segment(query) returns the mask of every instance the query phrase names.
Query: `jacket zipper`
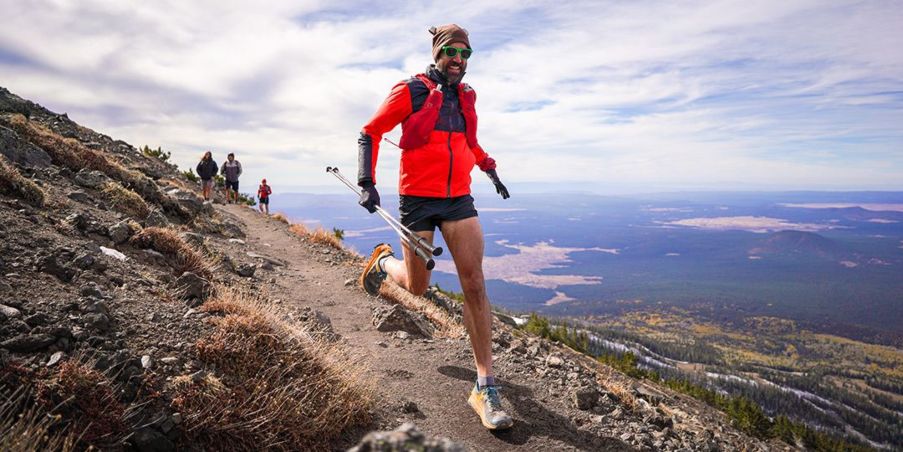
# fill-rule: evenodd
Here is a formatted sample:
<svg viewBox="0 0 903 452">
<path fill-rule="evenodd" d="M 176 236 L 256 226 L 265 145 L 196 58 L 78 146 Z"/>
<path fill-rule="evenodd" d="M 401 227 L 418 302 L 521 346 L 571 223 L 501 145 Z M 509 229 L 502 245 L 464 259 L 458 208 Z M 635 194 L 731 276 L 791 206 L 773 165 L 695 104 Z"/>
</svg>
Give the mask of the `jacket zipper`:
<svg viewBox="0 0 903 452">
<path fill-rule="evenodd" d="M 452 180 L 453 158 L 453 151 L 451 143 L 451 139 L 452 133 L 450 130 L 448 133 L 448 146 L 450 158 L 448 178 L 447 187 L 447 198 L 451 198 L 451 184 Z"/>
</svg>

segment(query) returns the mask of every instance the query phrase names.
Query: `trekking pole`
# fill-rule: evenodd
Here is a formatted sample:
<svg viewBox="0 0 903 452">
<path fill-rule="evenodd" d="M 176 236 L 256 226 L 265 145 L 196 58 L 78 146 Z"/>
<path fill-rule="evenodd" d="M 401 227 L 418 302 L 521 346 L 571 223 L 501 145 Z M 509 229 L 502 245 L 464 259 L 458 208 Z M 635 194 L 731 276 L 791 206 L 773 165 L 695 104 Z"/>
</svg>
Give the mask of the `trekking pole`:
<svg viewBox="0 0 903 452">
<path fill-rule="evenodd" d="M 434 256 L 440 256 L 444 250 L 440 247 L 434 247 L 422 237 L 414 233 L 379 206 L 375 206 L 376 211 L 391 225 L 396 225 L 396 230 L 401 229 L 400 234 L 407 236 L 419 246 L 424 249 Z M 327 172 L 331 172 L 335 176 L 353 191 L 358 194 L 358 188 L 340 173 L 338 167 L 327 167 Z"/>
<path fill-rule="evenodd" d="M 379 206 L 375 206 L 377 212 L 388 223 L 393 226 L 400 235 L 408 237 L 420 247 L 424 249 L 434 256 L 440 256 L 444 250 L 440 247 L 434 247 L 430 244 L 422 237 L 416 234 L 411 231 Z M 338 167 L 327 167 L 327 172 L 331 173 L 341 181 L 353 191 L 358 194 L 358 188 L 340 173 Z"/>
<path fill-rule="evenodd" d="M 402 241 L 415 251 L 415 253 L 425 261 L 428 270 L 431 270 L 435 264 L 431 256 L 440 256 L 444 250 L 440 247 L 434 247 L 427 242 L 424 238 L 416 234 L 402 224 L 379 206 L 375 206 L 376 211 L 389 225 L 398 234 Z M 338 167 L 327 167 L 327 172 L 332 174 L 354 192 L 358 194 L 358 189 L 347 179 L 340 173 Z"/>
</svg>

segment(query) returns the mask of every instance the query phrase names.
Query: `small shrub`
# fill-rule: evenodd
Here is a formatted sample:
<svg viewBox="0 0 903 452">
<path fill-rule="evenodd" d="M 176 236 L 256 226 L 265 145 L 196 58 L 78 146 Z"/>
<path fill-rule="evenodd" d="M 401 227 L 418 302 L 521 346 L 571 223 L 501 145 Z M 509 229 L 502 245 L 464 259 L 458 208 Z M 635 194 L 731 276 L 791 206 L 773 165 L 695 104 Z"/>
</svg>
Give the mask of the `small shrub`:
<svg viewBox="0 0 903 452">
<path fill-rule="evenodd" d="M 334 232 L 332 233 L 325 230 L 325 229 L 321 227 L 308 234 L 312 242 L 327 245 L 337 249 L 342 250 L 343 248 L 340 240 L 336 236 Z"/>
<path fill-rule="evenodd" d="M 113 208 L 125 214 L 139 218 L 146 218 L 149 214 L 151 209 L 141 196 L 117 182 L 108 182 L 103 187 L 102 192 L 112 204 Z"/>
<path fill-rule="evenodd" d="M 181 238 L 176 231 L 168 228 L 150 227 L 144 229 L 129 240 L 133 245 L 142 248 L 151 248 L 175 260 L 174 267 L 177 275 L 187 272 L 192 272 L 204 278 L 210 278 L 212 273 L 212 264 Z"/>
<path fill-rule="evenodd" d="M 196 183 L 200 181 L 200 179 L 198 175 L 194 173 L 193 169 L 189 168 L 188 170 L 182 172 L 182 175 L 188 180 L 193 183 Z"/>
<path fill-rule="evenodd" d="M 220 378 L 209 376 L 200 381 L 180 377 L 173 380 L 173 408 L 183 414 L 185 434 L 190 443 L 211 450 L 326 450 L 349 428 L 369 422 L 373 393 L 372 384 L 359 365 L 348 357 L 338 345 L 316 341 L 303 325 L 289 321 L 271 304 L 260 298 L 221 287 L 204 305 L 203 310 L 226 315 L 215 320 L 216 331 L 197 343 L 197 358 L 215 369 Z"/>
<path fill-rule="evenodd" d="M 238 198 L 238 202 L 249 206 L 256 206 L 257 203 L 253 195 L 245 193 L 239 193 Z"/>
<path fill-rule="evenodd" d="M 290 222 L 286 216 L 282 213 L 280 212 L 273 215 L 272 218 L 285 224 L 290 224 Z"/>
<path fill-rule="evenodd" d="M 4 156 L 0 155 L 0 192 L 23 198 L 27 203 L 39 208 L 44 205 L 45 195 L 42 189 L 32 181 L 22 176 L 19 172 Z"/>
<path fill-rule="evenodd" d="M 80 442 L 96 446 L 111 446 L 120 440 L 127 430 L 124 420 L 126 409 L 116 398 L 114 387 L 106 376 L 94 370 L 88 365 L 76 359 L 69 359 L 59 365 L 58 371 L 47 378 L 39 380 L 36 393 L 36 399 L 39 406 L 70 421 L 72 426 L 72 432 L 80 435 Z"/>
<path fill-rule="evenodd" d="M 149 148 L 149 146 L 145 145 L 140 151 L 146 156 L 159 159 L 163 162 L 167 162 L 171 156 L 171 152 L 163 151 L 161 147 L 154 149 Z"/>
<path fill-rule="evenodd" d="M 289 231 L 298 236 L 303 238 L 308 236 L 310 232 L 303 224 L 297 223 L 299 224 L 293 224 L 289 227 Z M 282 215 L 277 213 L 276 215 Z"/>
<path fill-rule="evenodd" d="M 4 394 L 0 394 L 0 423 L 0 450 L 8 452 L 27 452 L 41 450 L 47 450 L 67 452 L 76 450 L 74 434 L 66 434 L 66 427 L 59 427 L 59 417 L 49 415 L 43 410 L 33 404 L 29 395 L 23 387 L 19 387 L 8 397 Z"/>
<path fill-rule="evenodd" d="M 345 232 L 343 229 L 335 228 L 335 227 L 331 230 L 333 230 L 333 234 L 335 238 L 341 241 L 344 239 Z"/>
</svg>

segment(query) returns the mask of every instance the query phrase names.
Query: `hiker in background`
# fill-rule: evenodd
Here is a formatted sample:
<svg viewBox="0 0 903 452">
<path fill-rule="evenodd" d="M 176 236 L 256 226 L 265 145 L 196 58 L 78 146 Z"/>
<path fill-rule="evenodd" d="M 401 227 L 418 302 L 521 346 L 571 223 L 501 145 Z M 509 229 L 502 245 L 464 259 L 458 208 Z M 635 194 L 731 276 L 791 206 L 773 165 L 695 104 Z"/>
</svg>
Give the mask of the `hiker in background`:
<svg viewBox="0 0 903 452">
<path fill-rule="evenodd" d="M 262 181 L 258 189 L 259 207 L 260 212 L 269 215 L 269 211 L 268 207 L 269 203 L 269 197 L 272 193 L 272 189 L 267 183 L 266 179 L 262 179 Z"/>
<path fill-rule="evenodd" d="M 238 202 L 239 178 L 242 173 L 242 167 L 239 161 L 236 160 L 234 153 L 229 153 L 227 157 L 227 161 L 223 163 L 220 173 L 225 177 L 225 185 L 227 197 L 227 203 Z"/>
<path fill-rule="evenodd" d="M 358 185 L 362 187 L 360 204 L 373 214 L 380 202 L 376 186 L 375 172 L 379 145 L 383 135 L 402 123 L 400 178 L 400 222 L 432 244 L 437 225 L 453 257 L 465 297 L 464 322 L 472 345 L 477 371 L 477 379 L 468 400 L 487 429 L 508 429 L 514 424 L 512 418 L 503 411 L 492 367 L 491 331 L 492 319 L 482 268 L 484 241 L 470 189 L 472 168 L 476 165 L 487 174 L 504 200 L 510 195 L 497 176 L 495 161 L 486 154 L 477 142 L 477 119 L 474 107 L 476 95 L 472 88 L 460 82 L 465 73 L 472 52 L 467 31 L 456 25 L 451 24 L 431 29 L 434 62 L 423 72 L 397 84 L 372 118 L 363 128 L 359 140 L 359 160 Z M 376 295 L 384 278 L 388 277 L 415 295 L 423 295 L 429 284 L 430 272 L 409 246 L 403 245 L 403 260 L 396 259 L 389 244 L 378 244 L 365 268 L 360 281 L 368 293 Z"/>
<path fill-rule="evenodd" d="M 214 179 L 217 173 L 218 167 L 216 162 L 212 158 L 212 154 L 210 151 L 206 151 L 202 157 L 196 168 L 196 171 L 201 180 L 203 197 L 205 201 L 209 201 L 214 183 Z"/>
</svg>

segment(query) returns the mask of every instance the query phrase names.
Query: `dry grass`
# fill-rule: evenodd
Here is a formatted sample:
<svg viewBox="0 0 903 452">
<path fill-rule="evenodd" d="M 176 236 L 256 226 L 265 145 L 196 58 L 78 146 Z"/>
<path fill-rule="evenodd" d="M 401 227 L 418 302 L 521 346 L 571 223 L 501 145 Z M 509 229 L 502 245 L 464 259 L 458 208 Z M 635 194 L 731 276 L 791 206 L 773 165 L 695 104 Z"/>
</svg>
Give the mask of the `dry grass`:
<svg viewBox="0 0 903 452">
<path fill-rule="evenodd" d="M 135 192 L 124 187 L 120 184 L 116 182 L 108 182 L 103 188 L 102 192 L 110 201 L 114 209 L 131 216 L 139 218 L 146 218 L 150 212 L 150 208 L 143 198 Z"/>
<path fill-rule="evenodd" d="M 10 128 L 29 141 L 38 146 L 48 153 L 55 163 L 69 168 L 75 171 L 85 168 L 101 171 L 109 177 L 131 187 L 143 197 L 151 202 L 160 203 L 163 196 L 156 184 L 149 178 L 140 172 L 128 169 L 118 162 L 109 159 L 102 153 L 88 148 L 75 139 L 62 137 L 40 124 L 29 120 L 19 114 L 1 114 L 0 123 Z"/>
<path fill-rule="evenodd" d="M 274 214 L 271 218 L 272 218 L 285 224 L 290 224 L 290 222 L 287 217 L 283 213 L 279 212 Z"/>
<path fill-rule="evenodd" d="M 313 232 L 309 234 L 309 237 L 312 242 L 327 245 L 339 250 L 345 250 L 340 240 L 336 237 L 335 233 L 328 231 L 321 227 L 319 227 Z"/>
<path fill-rule="evenodd" d="M 298 236 L 303 238 L 309 236 L 310 232 L 303 224 L 297 223 L 299 224 L 291 224 L 289 227 L 289 231 Z"/>
<path fill-rule="evenodd" d="M 462 324 L 458 322 L 446 311 L 425 298 L 414 295 L 399 286 L 388 278 L 383 283 L 380 288 L 380 295 L 389 300 L 397 303 L 407 308 L 421 313 L 427 317 L 433 324 L 437 326 L 439 332 L 438 336 L 454 338 L 460 337 L 465 334 L 465 330 Z"/>
<path fill-rule="evenodd" d="M 19 172 L 4 156 L 0 155 L 0 192 L 23 198 L 28 203 L 36 207 L 41 207 L 44 205 L 45 195 L 42 189 L 32 181 L 22 176 Z"/>
<path fill-rule="evenodd" d="M 625 406 L 633 410 L 636 406 L 636 399 L 633 392 L 632 386 L 628 378 L 620 374 L 609 367 L 604 365 L 597 365 L 597 380 L 600 385 L 608 391 L 617 397 L 620 402 Z"/>
<path fill-rule="evenodd" d="M 30 402 L 30 398 L 24 387 L 19 387 L 8 397 L 1 397 L 0 403 L 0 450 L 8 452 L 28 452 L 40 450 L 46 450 L 67 452 L 76 450 L 75 446 L 76 438 L 71 434 L 67 434 L 57 425 L 59 420 L 58 416 L 51 416 Z"/>
<path fill-rule="evenodd" d="M 171 258 L 175 261 L 174 265 L 177 275 L 187 272 L 192 272 L 204 278 L 210 278 L 212 274 L 212 264 L 180 237 L 178 232 L 170 228 L 150 227 L 142 230 L 130 239 L 130 243 L 141 248 L 151 248 Z"/>
<path fill-rule="evenodd" d="M 302 326 L 288 321 L 270 304 L 254 296 L 219 287 L 216 295 L 205 303 L 203 310 L 226 315 L 216 320 L 217 331 L 197 343 L 197 357 L 216 371 L 220 378 L 209 376 L 199 381 L 183 378 L 174 379 L 174 407 L 185 416 L 184 426 L 188 440 L 193 444 L 214 450 L 228 449 L 267 450 L 327 450 L 348 428 L 369 423 L 372 403 L 372 383 L 364 375 L 363 369 L 336 346 L 319 341 Z"/>
<path fill-rule="evenodd" d="M 126 409 L 117 399 L 115 389 L 108 378 L 95 370 L 88 364 L 78 359 L 70 359 L 61 363 L 56 373 L 45 379 L 40 380 L 36 392 L 36 399 L 39 405 L 71 421 L 72 432 L 80 432 L 80 442 L 96 446 L 116 444 L 123 436 L 127 430 L 125 420 Z"/>
</svg>

